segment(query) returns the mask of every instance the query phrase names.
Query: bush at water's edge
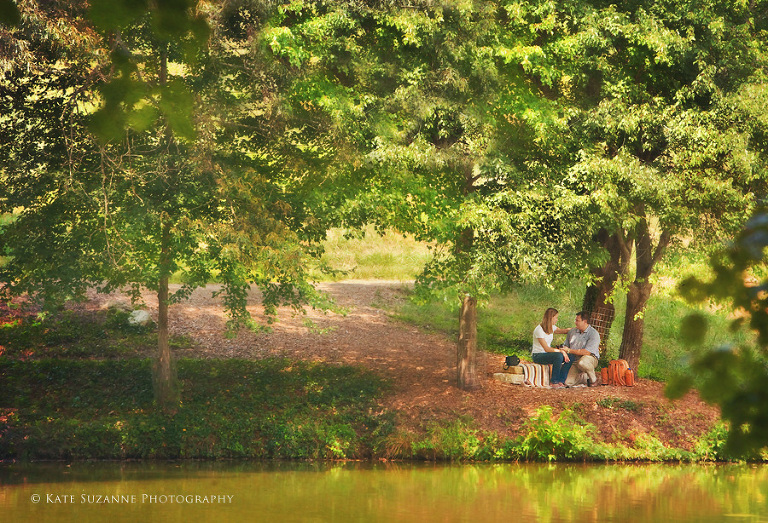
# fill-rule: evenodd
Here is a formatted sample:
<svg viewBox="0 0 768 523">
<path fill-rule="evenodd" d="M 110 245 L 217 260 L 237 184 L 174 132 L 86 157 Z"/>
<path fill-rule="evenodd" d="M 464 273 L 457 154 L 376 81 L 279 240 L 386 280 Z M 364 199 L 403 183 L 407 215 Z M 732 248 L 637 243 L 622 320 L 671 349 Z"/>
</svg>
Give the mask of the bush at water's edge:
<svg viewBox="0 0 768 523">
<path fill-rule="evenodd" d="M 470 419 L 460 419 L 441 422 L 430 422 L 424 428 L 424 434 L 417 434 L 412 431 L 396 431 L 384 440 L 384 456 L 392 458 L 443 461 L 540 461 L 552 462 L 573 461 L 622 462 L 627 461 L 677 462 L 730 461 L 745 459 L 753 461 L 766 461 L 768 457 L 764 454 L 738 458 L 728 452 L 724 445 L 728 428 L 720 422 L 696 442 L 692 451 L 668 447 L 652 434 L 638 434 L 631 445 L 620 443 L 613 444 L 597 441 L 594 436 L 596 431 L 594 426 L 581 420 L 572 410 L 566 410 L 556 417 L 550 406 L 542 406 L 525 423 L 520 434 L 514 438 L 502 438 L 497 433 L 476 428 Z"/>
</svg>

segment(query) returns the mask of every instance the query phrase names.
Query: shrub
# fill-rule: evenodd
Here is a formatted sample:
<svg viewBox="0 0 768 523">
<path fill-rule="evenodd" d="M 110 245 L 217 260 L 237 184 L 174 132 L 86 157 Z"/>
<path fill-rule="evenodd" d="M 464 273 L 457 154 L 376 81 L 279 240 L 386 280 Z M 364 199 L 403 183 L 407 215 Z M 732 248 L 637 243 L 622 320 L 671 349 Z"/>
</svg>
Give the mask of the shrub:
<svg viewBox="0 0 768 523">
<path fill-rule="evenodd" d="M 521 459 L 541 461 L 552 461 L 560 459 L 568 460 L 585 459 L 595 456 L 593 436 L 595 429 L 593 425 L 584 423 L 572 410 L 565 410 L 557 417 L 553 417 L 551 406 L 543 406 L 536 410 L 536 414 L 527 420 L 523 425 L 524 434 L 516 443 L 516 451 Z"/>
<path fill-rule="evenodd" d="M 738 461 L 742 460 L 753 461 L 766 461 L 766 450 L 756 451 L 749 453 L 740 455 L 730 449 L 728 445 L 729 427 L 727 422 L 719 421 L 708 433 L 703 435 L 696 443 L 694 447 L 694 454 L 696 459 L 704 461 Z"/>
<path fill-rule="evenodd" d="M 430 423 L 427 427 L 427 432 L 425 438 L 412 442 L 412 450 L 415 457 L 423 459 L 458 461 L 477 459 L 481 444 L 480 432 L 472 426 L 468 419 L 459 419 L 442 423 L 436 422 Z"/>
</svg>

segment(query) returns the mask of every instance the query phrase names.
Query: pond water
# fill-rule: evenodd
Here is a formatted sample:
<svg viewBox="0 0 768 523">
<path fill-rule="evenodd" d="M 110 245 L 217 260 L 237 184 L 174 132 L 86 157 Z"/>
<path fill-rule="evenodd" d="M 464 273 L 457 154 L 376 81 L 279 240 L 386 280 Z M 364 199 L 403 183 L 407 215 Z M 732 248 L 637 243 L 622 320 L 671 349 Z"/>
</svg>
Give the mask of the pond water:
<svg viewBox="0 0 768 523">
<path fill-rule="evenodd" d="M 389 463 L 239 463 L 183 462 L 179 463 L 144 463 L 0 464 L 0 520 L 13 522 L 44 521 L 87 523 L 93 521 L 188 521 L 342 522 L 346 521 L 471 522 L 514 520 L 544 522 L 613 522 L 768 521 L 768 465 L 660 465 L 504 464 L 444 465 Z"/>
</svg>

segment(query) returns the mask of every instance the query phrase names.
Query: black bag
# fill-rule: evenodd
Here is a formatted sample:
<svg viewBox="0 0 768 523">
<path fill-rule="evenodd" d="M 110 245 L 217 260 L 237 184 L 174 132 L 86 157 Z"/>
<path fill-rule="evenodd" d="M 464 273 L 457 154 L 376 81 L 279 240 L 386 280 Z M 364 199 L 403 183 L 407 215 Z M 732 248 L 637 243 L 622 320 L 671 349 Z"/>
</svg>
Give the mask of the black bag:
<svg viewBox="0 0 768 523">
<path fill-rule="evenodd" d="M 506 369 L 510 367 L 519 365 L 520 361 L 519 357 L 513 355 L 511 356 L 506 356 L 505 360 L 504 369 Z"/>
</svg>

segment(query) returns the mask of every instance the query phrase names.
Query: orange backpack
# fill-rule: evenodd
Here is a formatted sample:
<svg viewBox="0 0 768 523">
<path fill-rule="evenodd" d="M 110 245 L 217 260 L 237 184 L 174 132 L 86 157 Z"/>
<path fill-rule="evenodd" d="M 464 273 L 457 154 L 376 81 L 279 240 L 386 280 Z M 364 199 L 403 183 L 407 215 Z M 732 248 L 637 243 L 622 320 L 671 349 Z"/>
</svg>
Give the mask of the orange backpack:
<svg viewBox="0 0 768 523">
<path fill-rule="evenodd" d="M 632 369 L 627 369 L 625 372 L 625 385 L 628 386 L 633 386 L 635 385 L 635 381 L 634 372 Z"/>
<path fill-rule="evenodd" d="M 610 361 L 608 371 L 608 384 L 619 386 L 627 385 L 626 380 L 626 374 L 629 369 L 628 361 L 622 359 Z M 631 381 L 634 386 L 634 376 Z"/>
</svg>

